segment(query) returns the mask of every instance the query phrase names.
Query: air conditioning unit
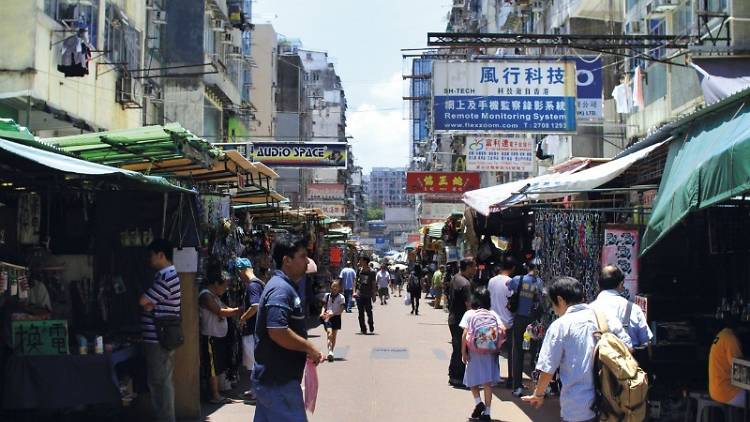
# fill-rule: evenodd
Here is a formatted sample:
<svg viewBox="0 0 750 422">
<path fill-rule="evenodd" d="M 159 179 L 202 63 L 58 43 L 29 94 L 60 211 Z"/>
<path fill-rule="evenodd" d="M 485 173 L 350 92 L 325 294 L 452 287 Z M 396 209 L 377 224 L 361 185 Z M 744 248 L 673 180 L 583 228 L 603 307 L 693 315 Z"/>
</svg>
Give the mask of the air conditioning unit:
<svg viewBox="0 0 750 422">
<path fill-rule="evenodd" d="M 676 9 L 679 5 L 679 0 L 654 0 L 653 6 L 655 11 L 661 13 L 667 12 Z"/>
<path fill-rule="evenodd" d="M 212 22 L 212 30 L 216 32 L 224 32 L 224 23 L 222 19 L 213 19 Z"/>
<path fill-rule="evenodd" d="M 123 75 L 116 81 L 116 101 L 124 106 L 140 106 L 139 101 L 142 96 L 142 86 L 139 81 L 127 75 Z"/>
<path fill-rule="evenodd" d="M 167 16 L 166 11 L 154 11 L 153 14 L 153 18 L 152 22 L 157 25 L 163 25 L 167 24 Z"/>
</svg>

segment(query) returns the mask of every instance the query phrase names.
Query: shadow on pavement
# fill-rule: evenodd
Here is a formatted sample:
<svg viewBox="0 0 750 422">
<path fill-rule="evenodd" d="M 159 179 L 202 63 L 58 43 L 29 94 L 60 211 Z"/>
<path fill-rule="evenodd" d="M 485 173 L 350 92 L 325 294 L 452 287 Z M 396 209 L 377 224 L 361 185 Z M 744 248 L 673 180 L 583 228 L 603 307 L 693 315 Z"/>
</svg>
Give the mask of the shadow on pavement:
<svg viewBox="0 0 750 422">
<path fill-rule="evenodd" d="M 547 399 L 541 409 L 536 409 L 524 402 L 519 398 L 513 396 L 510 389 L 499 387 L 495 387 L 493 390 L 494 396 L 504 402 L 509 402 L 513 403 L 525 414 L 532 420 L 541 422 L 544 421 L 559 421 L 560 415 L 559 398 L 555 396 Z"/>
</svg>

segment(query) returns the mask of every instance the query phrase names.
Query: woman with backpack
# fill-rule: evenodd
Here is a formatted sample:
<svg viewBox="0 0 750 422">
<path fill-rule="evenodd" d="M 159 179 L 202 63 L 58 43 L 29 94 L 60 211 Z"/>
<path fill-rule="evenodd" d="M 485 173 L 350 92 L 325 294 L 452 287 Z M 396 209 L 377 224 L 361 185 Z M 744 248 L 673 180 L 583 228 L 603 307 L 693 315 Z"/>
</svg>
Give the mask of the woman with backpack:
<svg viewBox="0 0 750 422">
<path fill-rule="evenodd" d="M 500 381 L 500 372 L 498 355 L 505 338 L 505 328 L 497 314 L 491 310 L 491 298 L 489 290 L 485 287 L 479 287 L 474 290 L 471 300 L 472 309 L 465 313 L 459 325 L 463 329 L 462 344 L 462 358 L 466 368 L 463 380 L 463 384 L 470 387 L 475 406 L 470 418 L 475 420 L 490 421 L 491 417 L 492 386 Z M 480 395 L 480 387 L 484 393 L 484 403 Z"/>
<path fill-rule="evenodd" d="M 411 314 L 419 315 L 419 303 L 421 295 L 422 290 L 421 277 L 421 267 L 415 266 L 410 275 L 409 280 L 407 286 L 407 292 L 409 293 L 411 300 L 411 308 L 412 306 Z"/>
</svg>

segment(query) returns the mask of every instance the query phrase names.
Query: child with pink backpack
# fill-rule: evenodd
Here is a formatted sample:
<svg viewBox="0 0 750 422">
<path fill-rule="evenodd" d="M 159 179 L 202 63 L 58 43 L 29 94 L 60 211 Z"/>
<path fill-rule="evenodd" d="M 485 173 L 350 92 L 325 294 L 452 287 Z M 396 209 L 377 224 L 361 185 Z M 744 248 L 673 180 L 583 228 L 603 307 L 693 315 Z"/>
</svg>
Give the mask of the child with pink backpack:
<svg viewBox="0 0 750 422">
<path fill-rule="evenodd" d="M 490 291 L 484 287 L 477 287 L 472 294 L 472 309 L 466 312 L 459 325 L 463 328 L 462 357 L 466 367 L 463 383 L 470 388 L 475 402 L 475 407 L 471 415 L 471 420 L 490 421 L 491 417 L 492 386 L 500 381 L 500 374 L 498 354 L 506 336 L 506 330 L 499 317 L 491 308 Z M 484 402 L 480 395 L 480 387 L 484 393 Z"/>
</svg>

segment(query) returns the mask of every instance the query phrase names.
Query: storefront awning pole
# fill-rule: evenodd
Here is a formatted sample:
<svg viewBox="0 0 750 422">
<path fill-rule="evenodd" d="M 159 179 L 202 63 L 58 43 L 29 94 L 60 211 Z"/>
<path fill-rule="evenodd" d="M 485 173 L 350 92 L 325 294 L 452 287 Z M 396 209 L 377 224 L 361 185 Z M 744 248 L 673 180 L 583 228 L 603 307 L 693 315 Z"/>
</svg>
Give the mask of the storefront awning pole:
<svg viewBox="0 0 750 422">
<path fill-rule="evenodd" d="M 168 193 L 165 192 L 163 195 L 163 214 L 162 223 L 161 238 L 165 238 L 166 222 L 167 207 L 168 201 Z"/>
<path fill-rule="evenodd" d="M 542 190 L 519 192 L 514 192 L 513 195 L 538 194 L 569 194 L 592 193 L 620 192 L 643 191 L 658 189 L 658 185 L 640 185 L 627 188 L 602 188 L 584 189 L 562 190 L 550 191 L 552 190 Z"/>
</svg>

